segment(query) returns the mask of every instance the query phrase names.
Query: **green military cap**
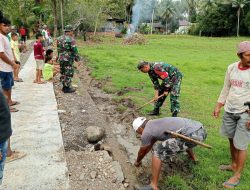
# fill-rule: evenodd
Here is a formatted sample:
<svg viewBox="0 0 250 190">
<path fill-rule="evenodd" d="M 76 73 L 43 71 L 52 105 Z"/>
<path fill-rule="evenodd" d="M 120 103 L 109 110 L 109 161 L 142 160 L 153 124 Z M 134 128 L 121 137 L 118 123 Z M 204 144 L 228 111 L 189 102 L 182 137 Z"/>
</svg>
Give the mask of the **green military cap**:
<svg viewBox="0 0 250 190">
<path fill-rule="evenodd" d="M 73 31 L 73 26 L 71 25 L 66 25 L 64 31 L 67 32 Z"/>
<path fill-rule="evenodd" d="M 137 66 L 137 67 L 139 70 L 143 68 L 144 66 L 149 64 L 149 62 L 145 61 L 140 61 L 138 65 Z"/>
</svg>

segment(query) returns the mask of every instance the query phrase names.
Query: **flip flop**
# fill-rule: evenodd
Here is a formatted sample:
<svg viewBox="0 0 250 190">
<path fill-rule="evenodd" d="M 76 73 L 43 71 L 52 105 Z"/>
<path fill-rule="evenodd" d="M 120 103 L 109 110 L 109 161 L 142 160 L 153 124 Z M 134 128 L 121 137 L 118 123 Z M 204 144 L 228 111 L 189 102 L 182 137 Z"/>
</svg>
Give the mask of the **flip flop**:
<svg viewBox="0 0 250 190">
<path fill-rule="evenodd" d="M 24 82 L 23 79 L 19 78 L 20 79 L 13 80 L 16 82 Z"/>
<path fill-rule="evenodd" d="M 19 110 L 15 108 L 11 107 L 10 108 L 10 112 L 18 112 Z"/>
<path fill-rule="evenodd" d="M 232 166 L 230 165 L 220 165 L 219 168 L 221 171 L 233 171 Z"/>
<path fill-rule="evenodd" d="M 138 190 L 152 190 L 154 189 L 150 186 L 152 185 L 148 185 L 143 187 L 142 187 Z"/>
<path fill-rule="evenodd" d="M 228 180 L 223 183 L 223 187 L 226 188 L 230 188 L 228 189 L 232 188 L 230 189 L 237 187 L 235 186 L 239 185 L 240 181 L 237 177 L 238 181 L 236 183 L 232 183 L 228 182 L 230 180 Z M 235 177 L 230 177 L 233 178 L 237 178 Z"/>
<path fill-rule="evenodd" d="M 8 157 L 6 157 L 6 161 L 4 162 L 8 163 L 16 160 L 19 159 L 24 158 L 22 157 L 26 156 L 26 153 L 17 151 L 12 151 L 12 155 Z"/>
<path fill-rule="evenodd" d="M 10 106 L 19 105 L 21 103 L 17 101 L 12 101 L 12 103 L 8 105 Z"/>
</svg>

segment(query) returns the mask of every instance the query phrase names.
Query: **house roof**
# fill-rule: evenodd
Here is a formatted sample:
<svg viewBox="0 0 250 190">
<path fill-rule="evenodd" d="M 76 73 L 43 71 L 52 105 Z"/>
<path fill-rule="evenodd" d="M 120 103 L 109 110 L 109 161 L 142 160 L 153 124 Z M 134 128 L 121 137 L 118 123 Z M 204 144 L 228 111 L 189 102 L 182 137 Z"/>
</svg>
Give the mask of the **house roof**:
<svg viewBox="0 0 250 190">
<path fill-rule="evenodd" d="M 160 22 L 158 23 L 154 23 L 153 26 L 155 28 L 165 28 Z"/>
<path fill-rule="evenodd" d="M 179 20 L 179 26 L 189 26 L 190 24 L 188 21 L 184 20 Z"/>
</svg>

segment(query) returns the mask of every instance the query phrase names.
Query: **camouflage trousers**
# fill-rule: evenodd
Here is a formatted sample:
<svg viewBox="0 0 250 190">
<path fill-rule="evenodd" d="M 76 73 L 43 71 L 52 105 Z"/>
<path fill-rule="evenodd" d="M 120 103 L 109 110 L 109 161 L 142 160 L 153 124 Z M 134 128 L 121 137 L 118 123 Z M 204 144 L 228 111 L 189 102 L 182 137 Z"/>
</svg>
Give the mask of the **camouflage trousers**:
<svg viewBox="0 0 250 190">
<path fill-rule="evenodd" d="M 170 102 L 171 106 L 170 110 L 172 113 L 175 112 L 180 112 L 180 104 L 179 100 L 181 87 L 182 75 L 178 75 L 172 80 L 171 85 L 171 86 L 170 90 L 166 90 L 165 86 L 161 85 L 160 89 L 159 90 L 159 96 L 163 94 L 165 91 L 169 91 L 170 97 Z M 155 104 L 154 108 L 157 109 L 159 109 L 163 104 L 166 98 L 166 96 L 164 96 L 160 98 L 155 102 Z"/>
<path fill-rule="evenodd" d="M 153 155 L 157 157 L 161 160 L 163 161 L 168 159 L 182 152 L 184 152 L 188 149 L 191 149 L 195 147 L 197 145 L 179 138 L 168 138 L 167 140 L 163 141 L 157 141 L 154 145 L 152 151 Z M 201 126 L 200 129 L 197 130 L 187 135 L 188 134 L 182 134 L 188 137 L 199 141 L 202 142 L 207 138 L 207 133 L 203 126 Z"/>
<path fill-rule="evenodd" d="M 63 87 L 71 87 L 71 84 L 74 73 L 74 68 L 73 63 L 75 62 L 67 61 L 60 61 L 60 74 L 61 72 L 60 80 L 62 83 Z"/>
</svg>

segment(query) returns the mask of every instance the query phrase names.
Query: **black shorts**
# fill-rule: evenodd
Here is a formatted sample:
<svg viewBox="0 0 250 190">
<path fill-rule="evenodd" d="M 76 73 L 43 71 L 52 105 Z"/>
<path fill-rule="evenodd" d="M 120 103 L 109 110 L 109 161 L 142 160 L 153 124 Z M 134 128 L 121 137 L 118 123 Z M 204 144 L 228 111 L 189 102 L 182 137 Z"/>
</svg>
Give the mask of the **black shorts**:
<svg viewBox="0 0 250 190">
<path fill-rule="evenodd" d="M 21 41 L 26 42 L 26 35 L 22 36 L 24 35 L 21 36 Z"/>
</svg>

